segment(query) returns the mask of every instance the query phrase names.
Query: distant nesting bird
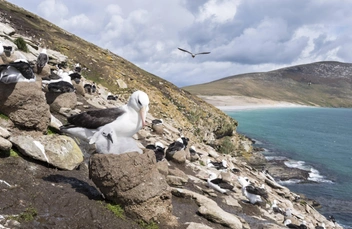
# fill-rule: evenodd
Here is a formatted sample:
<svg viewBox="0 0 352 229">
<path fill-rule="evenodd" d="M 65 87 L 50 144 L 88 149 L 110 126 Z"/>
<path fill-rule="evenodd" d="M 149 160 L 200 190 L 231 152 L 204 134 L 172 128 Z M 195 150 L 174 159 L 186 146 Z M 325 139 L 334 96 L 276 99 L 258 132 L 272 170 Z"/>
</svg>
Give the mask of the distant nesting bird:
<svg viewBox="0 0 352 229">
<path fill-rule="evenodd" d="M 213 161 L 212 162 L 209 158 L 207 161 L 207 167 L 214 168 L 216 168 L 218 170 L 227 169 L 227 162 L 224 158 L 221 162 Z"/>
<path fill-rule="evenodd" d="M 326 223 L 322 223 L 320 227 L 317 222 L 315 228 L 316 229 L 326 229 L 325 224 Z"/>
<path fill-rule="evenodd" d="M 152 126 L 151 126 L 154 132 L 160 135 L 164 133 L 164 131 L 163 120 L 161 119 L 156 119 L 152 120 Z"/>
<path fill-rule="evenodd" d="M 332 221 L 335 225 L 336 221 L 335 219 L 334 216 L 331 215 L 327 218 L 329 218 L 329 221 Z"/>
<path fill-rule="evenodd" d="M 262 202 L 262 198 L 267 199 L 268 199 L 268 194 L 266 190 L 262 187 L 256 187 L 250 183 L 248 178 L 239 176 L 238 179 L 238 180 L 242 187 L 242 194 L 249 200 L 251 204 L 255 204 L 261 202 Z"/>
<path fill-rule="evenodd" d="M 284 225 L 289 228 L 296 229 L 307 229 L 306 222 L 304 221 L 299 225 L 293 224 L 291 220 L 290 219 L 286 219 L 288 220 L 285 220 Z"/>
<path fill-rule="evenodd" d="M 9 57 L 9 55 L 10 57 L 13 51 L 13 47 L 11 46 L 3 46 L 4 51 L 5 55 Z"/>
<path fill-rule="evenodd" d="M 165 156 L 165 146 L 160 142 L 156 142 L 153 144 L 147 145 L 146 148 L 149 149 L 153 150 L 155 154 L 156 158 L 157 163 L 158 162 L 163 160 Z"/>
<path fill-rule="evenodd" d="M 170 152 L 184 150 L 185 148 L 185 146 L 183 141 L 182 138 L 178 138 L 178 139 L 169 145 L 167 151 L 166 149 L 166 153 L 169 153 Z"/>
<path fill-rule="evenodd" d="M 69 75 L 71 79 L 72 80 L 76 82 L 78 84 L 79 84 L 82 77 L 81 74 L 80 74 L 76 72 L 73 72 L 69 73 Z"/>
<path fill-rule="evenodd" d="M 229 191 L 233 191 L 234 186 L 225 181 L 221 178 L 218 178 L 216 174 L 212 172 L 209 172 L 209 177 L 207 180 L 208 186 L 213 189 L 224 194 L 225 194 Z"/>
<path fill-rule="evenodd" d="M 278 213 L 284 215 L 285 215 L 285 213 L 281 208 L 277 206 L 277 202 L 278 201 L 274 200 L 272 206 L 271 207 L 274 213 Z"/>
<path fill-rule="evenodd" d="M 189 151 L 192 157 L 193 156 L 197 154 L 195 147 L 196 146 L 191 146 L 189 150 Z"/>
<path fill-rule="evenodd" d="M 45 65 L 48 63 L 49 58 L 47 54 L 47 51 L 44 47 L 39 55 L 38 55 L 36 64 L 37 66 L 37 73 L 40 74 Z"/>
<path fill-rule="evenodd" d="M 195 54 L 191 52 L 181 48 L 177 48 L 180 50 L 184 52 L 186 52 L 190 54 L 192 54 L 190 55 L 194 58 L 196 55 L 203 54 L 210 54 L 210 52 L 205 52 L 195 53 Z"/>
<path fill-rule="evenodd" d="M 75 66 L 75 70 L 74 68 L 75 72 L 80 73 L 82 69 L 79 63 L 78 62 Z"/>
<path fill-rule="evenodd" d="M 115 100 L 116 101 L 118 97 L 119 96 L 112 95 L 109 91 L 107 98 L 107 100 Z"/>
</svg>

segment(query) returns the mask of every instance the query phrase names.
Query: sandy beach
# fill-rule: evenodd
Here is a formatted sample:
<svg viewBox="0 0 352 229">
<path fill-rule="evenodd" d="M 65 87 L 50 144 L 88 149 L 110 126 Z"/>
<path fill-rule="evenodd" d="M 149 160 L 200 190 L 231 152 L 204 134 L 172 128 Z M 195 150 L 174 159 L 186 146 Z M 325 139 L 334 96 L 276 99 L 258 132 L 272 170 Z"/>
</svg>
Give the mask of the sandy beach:
<svg viewBox="0 0 352 229">
<path fill-rule="evenodd" d="M 252 109 L 275 108 L 279 108 L 302 107 L 307 107 L 309 106 L 281 101 L 277 101 L 265 99 L 260 99 L 251 97 L 241 96 L 208 96 L 198 95 L 198 97 L 222 110 L 237 110 Z"/>
</svg>

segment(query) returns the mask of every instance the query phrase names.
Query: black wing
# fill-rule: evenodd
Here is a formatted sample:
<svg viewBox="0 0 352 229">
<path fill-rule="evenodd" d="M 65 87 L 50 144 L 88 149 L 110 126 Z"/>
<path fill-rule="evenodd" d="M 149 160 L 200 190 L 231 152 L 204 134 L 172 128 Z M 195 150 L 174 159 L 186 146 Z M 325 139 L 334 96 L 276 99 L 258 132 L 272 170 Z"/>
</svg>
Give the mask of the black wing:
<svg viewBox="0 0 352 229">
<path fill-rule="evenodd" d="M 178 141 L 174 141 L 176 142 L 171 143 L 168 148 L 166 152 L 168 153 L 169 152 L 175 151 L 179 151 L 183 149 L 184 148 L 184 144 Z"/>
<path fill-rule="evenodd" d="M 194 55 L 205 54 L 210 54 L 210 52 L 201 52 Z"/>
<path fill-rule="evenodd" d="M 186 52 L 192 55 L 194 54 L 192 53 L 191 52 L 181 48 L 177 48 L 180 50 L 184 52 Z"/>
<path fill-rule="evenodd" d="M 259 195 L 266 199 L 268 198 L 268 195 L 265 189 L 255 187 L 251 185 L 247 185 L 249 186 L 246 186 L 246 190 L 247 192 L 252 194 Z"/>
<path fill-rule="evenodd" d="M 233 189 L 234 187 L 234 186 L 230 184 L 225 182 L 220 178 L 216 178 L 210 181 L 210 182 L 214 184 L 217 184 L 220 188 L 225 189 Z"/>
<path fill-rule="evenodd" d="M 73 125 L 78 127 L 82 127 L 90 129 L 95 129 L 99 127 L 107 124 L 113 121 L 114 121 L 120 116 L 125 113 L 125 111 L 119 108 L 109 108 L 107 109 L 92 110 L 85 112 L 81 113 L 67 118 L 68 122 Z"/>
</svg>

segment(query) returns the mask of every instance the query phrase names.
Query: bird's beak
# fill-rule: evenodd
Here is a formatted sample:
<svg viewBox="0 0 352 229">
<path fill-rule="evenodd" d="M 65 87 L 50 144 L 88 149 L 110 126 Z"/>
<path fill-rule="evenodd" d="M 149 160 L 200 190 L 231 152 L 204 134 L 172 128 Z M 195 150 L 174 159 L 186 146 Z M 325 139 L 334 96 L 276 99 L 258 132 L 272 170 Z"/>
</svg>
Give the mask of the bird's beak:
<svg viewBox="0 0 352 229">
<path fill-rule="evenodd" d="M 146 111 L 147 113 L 146 107 L 142 107 L 140 110 L 141 120 L 142 118 L 142 129 L 146 124 Z"/>
<path fill-rule="evenodd" d="M 106 136 L 109 141 L 111 141 L 112 144 L 113 142 L 112 137 L 110 133 Z"/>
</svg>

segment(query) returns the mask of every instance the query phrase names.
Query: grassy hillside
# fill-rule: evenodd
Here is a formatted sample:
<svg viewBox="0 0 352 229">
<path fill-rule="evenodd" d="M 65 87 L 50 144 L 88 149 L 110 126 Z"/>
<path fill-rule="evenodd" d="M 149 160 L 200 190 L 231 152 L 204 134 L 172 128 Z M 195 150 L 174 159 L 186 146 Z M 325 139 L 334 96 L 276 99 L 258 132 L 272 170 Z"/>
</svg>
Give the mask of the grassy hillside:
<svg viewBox="0 0 352 229">
<path fill-rule="evenodd" d="M 308 64 L 290 67 L 268 72 L 254 73 L 244 74 L 227 77 L 219 80 L 204 84 L 189 86 L 182 88 L 194 94 L 201 95 L 237 95 L 268 99 L 279 101 L 284 101 L 308 105 L 315 105 L 327 107 L 352 107 L 352 64 L 336 62 L 319 62 Z"/>
<path fill-rule="evenodd" d="M 75 62 L 91 70 L 82 74 L 87 78 L 107 87 L 112 93 L 120 95 L 118 97 L 127 99 L 134 90 L 139 89 L 145 91 L 149 96 L 151 101 L 150 108 L 150 113 L 156 118 L 162 118 L 175 127 L 183 130 L 183 134 L 190 134 L 190 138 L 196 137 L 201 140 L 210 133 L 215 133 L 215 137 L 221 137 L 221 133 L 228 132 L 228 129 L 236 129 L 237 122 L 226 115 L 224 113 L 195 96 L 177 87 L 169 82 L 141 69 L 132 63 L 117 55 L 107 50 L 101 48 L 78 37 L 23 9 L 5 1 L 0 0 L 0 11 L 9 21 L 10 25 L 16 29 L 16 33 L 24 37 L 29 37 L 37 39 L 41 38 L 41 43 L 50 49 L 58 51 L 68 57 L 67 66 L 74 66 Z M 119 87 L 118 80 L 127 83 L 128 89 Z"/>
</svg>

